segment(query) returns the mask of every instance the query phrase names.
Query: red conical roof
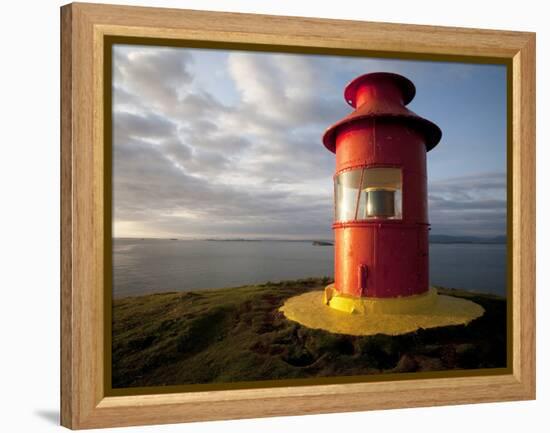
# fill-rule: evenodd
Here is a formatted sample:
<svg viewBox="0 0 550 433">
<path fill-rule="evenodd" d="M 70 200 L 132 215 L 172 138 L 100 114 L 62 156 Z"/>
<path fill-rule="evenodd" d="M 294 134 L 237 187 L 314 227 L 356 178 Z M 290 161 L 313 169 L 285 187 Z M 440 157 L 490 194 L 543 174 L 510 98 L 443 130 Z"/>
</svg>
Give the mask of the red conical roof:
<svg viewBox="0 0 550 433">
<path fill-rule="evenodd" d="M 439 143 L 442 133 L 439 127 L 432 122 L 419 116 L 404 106 L 414 98 L 416 90 L 414 84 L 408 79 L 398 74 L 383 72 L 376 72 L 363 75 L 356 78 L 347 85 L 344 92 L 344 96 L 349 105 L 355 108 L 360 103 L 358 108 L 353 112 L 327 129 L 323 136 L 323 143 L 330 151 L 335 152 L 335 141 L 337 130 L 340 126 L 364 119 L 372 118 L 389 119 L 400 119 L 406 124 L 416 129 L 424 135 L 427 151 L 429 151 Z"/>
</svg>

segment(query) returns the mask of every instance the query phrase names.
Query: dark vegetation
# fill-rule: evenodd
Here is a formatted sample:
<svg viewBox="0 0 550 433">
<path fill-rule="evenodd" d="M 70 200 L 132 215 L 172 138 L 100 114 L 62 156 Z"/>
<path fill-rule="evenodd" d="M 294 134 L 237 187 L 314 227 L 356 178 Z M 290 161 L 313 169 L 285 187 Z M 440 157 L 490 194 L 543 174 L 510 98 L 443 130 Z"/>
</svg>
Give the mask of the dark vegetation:
<svg viewBox="0 0 550 433">
<path fill-rule="evenodd" d="M 118 299 L 113 304 L 112 374 L 114 387 L 154 386 L 321 377 L 406 372 L 506 367 L 506 300 L 500 297 L 439 288 L 440 293 L 471 299 L 485 307 L 486 313 L 466 326 L 454 326 L 418 331 L 400 336 L 379 335 L 362 337 L 333 334 L 320 330 L 309 329 L 286 319 L 278 309 L 288 297 L 311 290 L 320 290 L 330 281 L 326 278 L 301 280 L 224 289 L 164 293 Z"/>
</svg>

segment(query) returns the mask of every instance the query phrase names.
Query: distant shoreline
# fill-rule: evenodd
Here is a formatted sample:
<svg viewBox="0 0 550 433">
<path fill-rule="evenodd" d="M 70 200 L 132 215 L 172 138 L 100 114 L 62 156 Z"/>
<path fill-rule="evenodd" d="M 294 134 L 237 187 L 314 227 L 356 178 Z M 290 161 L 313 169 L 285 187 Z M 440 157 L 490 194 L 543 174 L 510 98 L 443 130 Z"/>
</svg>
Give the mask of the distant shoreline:
<svg viewBox="0 0 550 433">
<path fill-rule="evenodd" d="M 171 241 L 192 241 L 215 242 L 286 242 L 311 243 L 316 246 L 333 246 L 335 243 L 331 240 L 315 239 L 267 239 L 223 238 L 218 239 L 214 238 L 159 238 L 121 237 L 114 237 L 113 240 L 148 240 Z M 487 239 L 481 238 L 473 238 L 449 237 L 445 236 L 445 240 L 438 237 L 430 238 L 429 243 L 432 244 L 458 244 L 501 245 L 506 245 L 506 238 L 499 238 L 501 237 Z"/>
</svg>

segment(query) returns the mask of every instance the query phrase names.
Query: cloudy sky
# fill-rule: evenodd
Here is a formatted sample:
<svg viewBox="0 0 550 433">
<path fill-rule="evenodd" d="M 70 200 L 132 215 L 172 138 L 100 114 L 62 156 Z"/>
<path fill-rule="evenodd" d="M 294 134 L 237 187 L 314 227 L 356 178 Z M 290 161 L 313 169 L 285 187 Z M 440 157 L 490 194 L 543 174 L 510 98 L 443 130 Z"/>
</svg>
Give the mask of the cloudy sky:
<svg viewBox="0 0 550 433">
<path fill-rule="evenodd" d="M 343 98 L 343 89 L 348 82 L 360 74 L 377 71 L 398 72 L 415 82 L 417 93 L 409 108 L 439 125 L 443 132 L 441 144 L 428 153 L 429 214 L 433 234 L 493 236 L 506 234 L 506 71 L 504 66 L 250 52 L 116 45 L 113 49 L 113 232 L 115 237 L 158 237 L 289 238 L 304 239 L 332 237 L 334 155 L 322 147 L 321 136 L 327 127 L 351 111 Z"/>
</svg>

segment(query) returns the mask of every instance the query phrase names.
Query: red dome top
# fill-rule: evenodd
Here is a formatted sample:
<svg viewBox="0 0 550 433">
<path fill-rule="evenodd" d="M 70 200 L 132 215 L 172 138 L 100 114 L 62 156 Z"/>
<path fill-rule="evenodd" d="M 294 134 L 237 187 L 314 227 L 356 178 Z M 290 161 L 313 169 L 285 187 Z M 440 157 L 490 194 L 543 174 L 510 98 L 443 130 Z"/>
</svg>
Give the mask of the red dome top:
<svg viewBox="0 0 550 433">
<path fill-rule="evenodd" d="M 427 152 L 439 143 L 442 133 L 439 127 L 430 121 L 419 116 L 404 106 L 414 98 L 416 91 L 414 84 L 408 79 L 400 75 L 386 72 L 376 72 L 359 76 L 350 82 L 345 88 L 344 95 L 346 102 L 357 109 L 327 129 L 323 136 L 323 143 L 330 151 L 335 152 L 335 140 L 338 128 L 343 125 L 369 118 L 392 119 L 401 120 L 422 133 L 425 138 Z"/>
</svg>

